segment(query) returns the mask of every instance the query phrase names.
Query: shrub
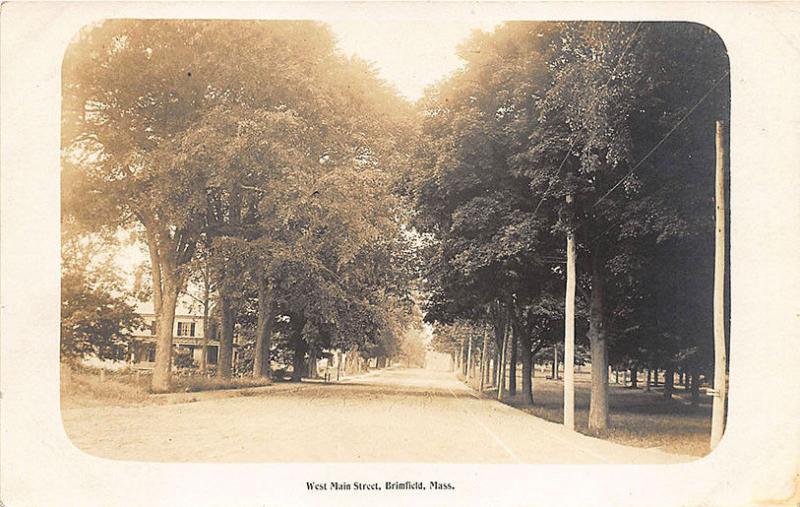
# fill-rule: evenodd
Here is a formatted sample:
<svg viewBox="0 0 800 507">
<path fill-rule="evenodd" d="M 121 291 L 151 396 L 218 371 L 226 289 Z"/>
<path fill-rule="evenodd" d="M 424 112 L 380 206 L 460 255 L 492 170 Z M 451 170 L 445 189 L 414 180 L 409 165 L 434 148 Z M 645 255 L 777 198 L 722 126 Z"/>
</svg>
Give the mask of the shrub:
<svg viewBox="0 0 800 507">
<path fill-rule="evenodd" d="M 190 351 L 183 349 L 177 349 L 173 356 L 173 362 L 174 366 L 178 369 L 192 369 L 196 368 L 196 364 Z"/>
</svg>

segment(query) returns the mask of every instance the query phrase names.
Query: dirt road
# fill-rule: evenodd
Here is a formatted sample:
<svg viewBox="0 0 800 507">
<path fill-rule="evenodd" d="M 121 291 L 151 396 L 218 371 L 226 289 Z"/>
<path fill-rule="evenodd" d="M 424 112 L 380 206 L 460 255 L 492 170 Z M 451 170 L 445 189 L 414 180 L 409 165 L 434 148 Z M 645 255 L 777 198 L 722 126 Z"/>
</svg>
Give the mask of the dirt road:
<svg viewBox="0 0 800 507">
<path fill-rule="evenodd" d="M 492 400 L 479 398 L 449 373 L 418 369 L 389 369 L 335 384 L 307 384 L 296 390 L 180 404 L 133 407 L 99 407 L 63 410 L 64 426 L 73 443 L 85 452 L 105 458 L 154 461 L 271 462 L 438 462 L 461 463 L 674 463 L 688 461 L 693 458 L 667 454 L 657 450 L 626 447 L 566 431 L 559 425 L 547 422 Z"/>
</svg>

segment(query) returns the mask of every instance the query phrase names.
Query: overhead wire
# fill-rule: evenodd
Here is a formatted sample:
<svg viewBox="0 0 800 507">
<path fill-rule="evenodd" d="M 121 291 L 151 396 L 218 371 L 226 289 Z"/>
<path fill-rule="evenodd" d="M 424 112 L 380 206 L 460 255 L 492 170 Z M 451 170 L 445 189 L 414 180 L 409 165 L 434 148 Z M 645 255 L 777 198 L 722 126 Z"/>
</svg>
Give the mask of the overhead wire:
<svg viewBox="0 0 800 507">
<path fill-rule="evenodd" d="M 573 138 L 570 145 L 557 169 L 549 179 L 550 180 L 548 186 L 536 206 L 533 212 L 533 216 L 535 216 L 554 185 L 555 180 L 559 175 L 571 153 L 577 138 Z M 640 29 L 642 22 L 638 22 L 634 30 L 628 40 L 620 55 L 603 87 L 606 88 L 614 76 L 617 68 L 632 44 L 634 38 Z M 593 98 L 597 101 L 597 95 Z M 594 107 L 594 101 L 592 105 Z"/>
<path fill-rule="evenodd" d="M 616 190 L 627 179 L 634 174 L 637 169 L 674 133 L 677 129 L 705 100 L 729 74 L 730 70 L 726 70 L 724 74 L 715 81 L 712 85 L 705 93 L 689 110 L 648 152 L 645 156 L 640 159 L 632 168 L 632 169 L 616 182 L 612 187 L 593 203 L 589 210 L 592 210 Z M 591 239 L 592 242 L 605 234 L 611 230 L 615 224 L 613 222 L 612 225 L 602 232 Z M 589 222 L 589 218 L 580 222 L 572 231 L 576 231 Z"/>
<path fill-rule="evenodd" d="M 640 161 L 636 163 L 632 169 L 594 203 L 590 209 L 595 207 L 607 197 L 638 169 L 638 167 L 658 149 L 671 135 L 699 106 L 713 91 L 729 73 L 729 69 L 721 77 L 717 79 L 711 87 L 700 99 L 667 133 Z"/>
</svg>

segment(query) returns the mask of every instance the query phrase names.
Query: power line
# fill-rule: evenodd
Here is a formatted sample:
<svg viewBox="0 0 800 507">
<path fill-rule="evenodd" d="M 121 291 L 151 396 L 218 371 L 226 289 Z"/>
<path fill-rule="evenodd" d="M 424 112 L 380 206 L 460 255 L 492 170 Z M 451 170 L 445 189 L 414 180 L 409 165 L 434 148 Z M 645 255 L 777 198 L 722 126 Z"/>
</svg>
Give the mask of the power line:
<svg viewBox="0 0 800 507">
<path fill-rule="evenodd" d="M 663 144 L 666 140 L 696 109 L 713 91 L 724 78 L 729 74 L 729 70 L 723 74 L 701 98 L 670 130 L 633 168 L 592 205 L 590 209 L 593 209 L 625 181 L 629 177 L 634 173 L 639 166 Z"/>
<path fill-rule="evenodd" d="M 701 98 L 694 105 L 649 151 L 646 155 L 635 164 L 631 170 L 618 181 L 605 193 L 596 201 L 592 205 L 589 210 L 592 210 L 612 193 L 644 163 L 672 134 L 702 103 L 717 87 L 729 74 L 730 70 L 727 70 L 721 77 L 717 79 Z M 615 224 L 613 224 L 590 241 L 594 241 L 611 230 Z M 586 219 L 573 229 L 576 231 L 590 220 Z"/>
<path fill-rule="evenodd" d="M 554 178 L 560 176 L 561 171 L 566 161 L 569 157 L 576 142 L 576 138 L 573 138 L 565 155 L 557 169 L 551 177 L 548 186 L 534 210 L 532 215 L 535 216 L 552 188 L 554 183 Z M 642 22 L 639 22 L 627 42 L 614 67 L 603 87 L 606 88 L 613 77 L 616 70 L 630 47 L 635 36 L 638 32 L 641 26 Z M 597 99 L 597 94 L 595 97 L 595 102 Z M 593 102 L 592 106 L 596 105 Z"/>
</svg>

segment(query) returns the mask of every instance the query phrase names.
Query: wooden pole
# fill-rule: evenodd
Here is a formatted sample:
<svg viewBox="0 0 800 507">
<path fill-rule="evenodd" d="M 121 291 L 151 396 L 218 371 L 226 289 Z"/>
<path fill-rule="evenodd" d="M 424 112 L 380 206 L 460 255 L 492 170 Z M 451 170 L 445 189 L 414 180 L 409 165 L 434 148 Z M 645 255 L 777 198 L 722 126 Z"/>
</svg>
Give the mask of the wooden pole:
<svg viewBox="0 0 800 507">
<path fill-rule="evenodd" d="M 725 212 L 726 208 L 725 191 L 725 170 L 727 155 L 725 150 L 726 140 L 725 124 L 721 120 L 716 122 L 716 211 L 715 215 L 716 227 L 715 250 L 714 291 L 713 305 L 714 311 L 714 388 L 713 396 L 712 421 L 710 444 L 711 449 L 715 448 L 721 439 L 724 431 L 726 394 L 726 369 L 727 363 L 725 337 L 724 286 L 725 274 L 725 253 L 726 249 L 725 228 Z"/>
</svg>

